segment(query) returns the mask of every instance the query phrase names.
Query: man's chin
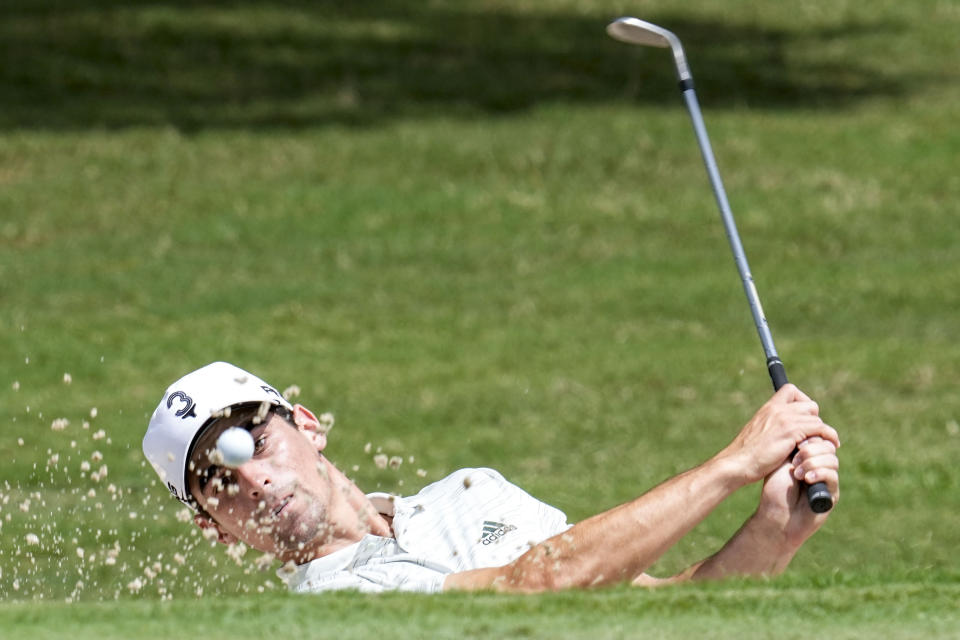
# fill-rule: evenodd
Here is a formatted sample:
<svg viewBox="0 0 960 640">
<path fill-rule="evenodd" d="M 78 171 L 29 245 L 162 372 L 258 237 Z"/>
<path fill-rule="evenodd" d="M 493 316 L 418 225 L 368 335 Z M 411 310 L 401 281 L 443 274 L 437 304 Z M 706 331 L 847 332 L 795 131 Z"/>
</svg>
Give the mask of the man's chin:
<svg viewBox="0 0 960 640">
<path fill-rule="evenodd" d="M 274 524 L 274 531 L 272 537 L 275 547 L 285 555 L 302 553 L 306 550 L 322 544 L 324 526 L 321 520 L 319 525 L 314 518 L 291 518 L 287 517 Z"/>
</svg>

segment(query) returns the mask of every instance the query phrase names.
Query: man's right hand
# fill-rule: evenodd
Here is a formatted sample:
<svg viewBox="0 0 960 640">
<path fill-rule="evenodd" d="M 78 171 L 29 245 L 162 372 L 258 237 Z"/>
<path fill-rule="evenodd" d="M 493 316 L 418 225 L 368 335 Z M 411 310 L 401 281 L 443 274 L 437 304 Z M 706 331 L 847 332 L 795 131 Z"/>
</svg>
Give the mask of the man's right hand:
<svg viewBox="0 0 960 640">
<path fill-rule="evenodd" d="M 840 444 L 837 432 L 819 418 L 819 406 L 793 384 L 786 384 L 763 405 L 743 428 L 737 436 L 717 457 L 733 461 L 741 471 L 746 484 L 761 480 L 784 463 L 801 443 L 809 438 L 817 436 L 833 443 L 838 448 Z"/>
</svg>

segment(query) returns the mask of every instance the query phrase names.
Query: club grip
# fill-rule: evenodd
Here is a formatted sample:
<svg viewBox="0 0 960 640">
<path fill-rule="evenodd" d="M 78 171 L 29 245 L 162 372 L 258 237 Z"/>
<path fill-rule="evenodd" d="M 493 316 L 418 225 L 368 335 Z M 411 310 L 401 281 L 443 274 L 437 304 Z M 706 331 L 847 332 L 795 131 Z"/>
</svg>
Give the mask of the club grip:
<svg viewBox="0 0 960 640">
<path fill-rule="evenodd" d="M 807 485 L 807 494 L 808 500 L 811 510 L 815 513 L 824 513 L 830 510 L 833 506 L 833 499 L 825 483 L 823 482 L 818 482 L 811 485 Z"/>
<path fill-rule="evenodd" d="M 811 510 L 815 513 L 824 513 L 830 510 L 833 506 L 833 499 L 825 483 L 819 482 L 807 486 L 805 482 L 800 484 L 806 488 L 807 497 Z M 783 385 L 787 384 L 788 380 L 783 363 L 779 358 L 772 356 L 767 359 L 768 371 L 775 390 L 779 390 Z M 796 455 L 796 449 L 791 456 Z"/>
<path fill-rule="evenodd" d="M 767 362 L 768 371 L 775 391 L 777 391 L 786 384 L 788 381 L 784 366 L 780 359 L 772 356 L 773 357 L 768 357 Z"/>
</svg>

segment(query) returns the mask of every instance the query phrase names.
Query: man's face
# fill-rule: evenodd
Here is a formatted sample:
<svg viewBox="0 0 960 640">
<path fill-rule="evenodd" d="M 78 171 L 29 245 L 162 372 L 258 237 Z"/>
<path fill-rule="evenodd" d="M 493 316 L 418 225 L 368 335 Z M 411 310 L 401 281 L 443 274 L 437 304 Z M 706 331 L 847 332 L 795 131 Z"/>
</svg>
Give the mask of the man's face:
<svg viewBox="0 0 960 640">
<path fill-rule="evenodd" d="M 239 540 L 254 548 L 275 554 L 279 559 L 294 559 L 327 537 L 328 513 L 332 488 L 320 452 L 323 445 L 315 433 L 295 426 L 285 418 L 272 412 L 259 424 L 254 424 L 257 410 L 245 410 L 219 420 L 204 433 L 194 448 L 189 483 L 191 494 L 217 524 L 221 541 Z M 255 442 L 254 456 L 234 470 L 215 464 L 210 457 L 220 433 L 232 426 L 248 428 Z"/>
</svg>

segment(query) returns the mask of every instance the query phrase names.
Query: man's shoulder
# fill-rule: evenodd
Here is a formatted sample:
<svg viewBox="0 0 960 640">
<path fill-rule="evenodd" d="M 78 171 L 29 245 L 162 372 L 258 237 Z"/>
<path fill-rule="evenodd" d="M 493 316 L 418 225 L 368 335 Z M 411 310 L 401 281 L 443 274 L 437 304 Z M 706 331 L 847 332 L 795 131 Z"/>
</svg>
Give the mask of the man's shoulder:
<svg viewBox="0 0 960 640">
<path fill-rule="evenodd" d="M 468 468 L 458 470 L 410 497 L 397 500 L 393 529 L 401 547 L 416 556 L 436 558 L 455 572 L 507 564 L 527 550 L 531 545 L 567 529 L 566 517 L 562 512 L 536 499 L 517 486 L 510 483 L 497 471 L 487 468 Z"/>
<path fill-rule="evenodd" d="M 481 468 L 464 468 L 453 472 L 441 479 L 425 486 L 417 494 L 397 500 L 426 499 L 442 495 L 459 494 L 472 490 L 483 490 L 502 491 L 517 487 L 506 480 L 502 474 L 493 469 L 480 467 Z"/>
<path fill-rule="evenodd" d="M 396 517 L 399 505 L 401 512 L 404 506 L 412 504 L 420 505 L 419 510 L 424 502 L 437 500 L 443 497 L 461 493 L 467 489 L 483 486 L 496 491 L 506 491 L 512 489 L 521 490 L 509 482 L 498 471 L 488 468 L 464 468 L 453 472 L 441 479 L 425 486 L 418 493 L 406 496 L 400 496 L 385 492 L 375 492 L 367 493 L 366 497 L 381 515 L 389 517 Z"/>
<path fill-rule="evenodd" d="M 468 482 L 473 481 L 492 480 L 500 482 L 508 482 L 501 473 L 491 468 L 481 467 L 476 468 L 464 468 L 453 472 L 438 482 L 444 482 L 456 480 L 462 482 L 466 481 Z"/>
<path fill-rule="evenodd" d="M 394 499 L 395 516 L 422 516 L 429 512 L 446 514 L 445 519 L 458 519 L 467 520 L 479 516 L 482 511 L 512 509 L 539 509 L 541 505 L 553 509 L 532 496 L 520 487 L 510 482 L 499 472 L 491 468 L 480 467 L 460 469 L 433 483 L 426 486 L 414 495 Z"/>
<path fill-rule="evenodd" d="M 508 482 L 502 474 L 494 469 L 483 467 L 476 468 L 463 468 L 455 471 L 433 484 L 437 485 L 442 484 L 459 483 L 464 485 L 468 488 L 475 482 L 492 481 L 506 483 Z"/>
</svg>

